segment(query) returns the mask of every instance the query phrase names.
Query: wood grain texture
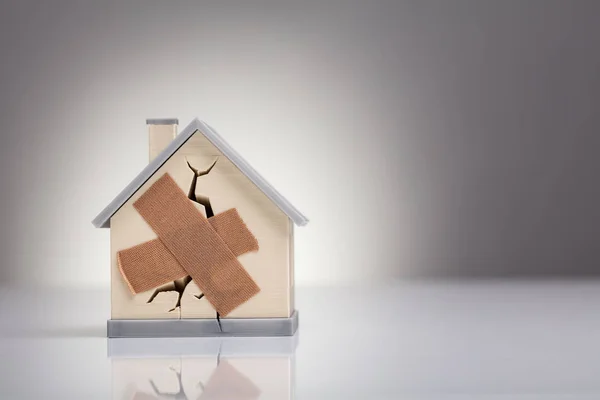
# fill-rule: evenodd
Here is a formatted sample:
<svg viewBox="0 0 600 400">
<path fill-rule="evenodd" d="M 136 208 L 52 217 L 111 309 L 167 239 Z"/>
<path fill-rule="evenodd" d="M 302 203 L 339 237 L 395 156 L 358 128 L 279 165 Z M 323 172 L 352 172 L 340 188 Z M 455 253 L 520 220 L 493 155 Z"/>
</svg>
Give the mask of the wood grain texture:
<svg viewBox="0 0 600 400">
<path fill-rule="evenodd" d="M 196 194 L 209 197 L 215 214 L 223 212 L 231 208 L 236 208 L 240 216 L 257 239 L 260 247 L 258 252 L 244 254 L 237 258 L 261 289 L 257 295 L 231 312 L 227 318 L 289 317 L 292 311 L 290 254 L 291 224 L 289 218 L 274 204 L 234 165 L 200 133 L 195 133 L 111 218 L 111 286 L 112 292 L 111 314 L 114 319 L 171 318 L 215 318 L 215 312 L 205 298 L 198 300 L 194 295 L 200 294 L 198 287 L 193 282 L 189 284 L 183 294 L 180 310 L 168 312 L 176 303 L 178 294 L 174 292 L 162 293 L 150 304 L 146 304 L 153 291 L 132 295 L 119 272 L 115 252 L 155 238 L 155 234 L 132 205 L 159 177 L 168 172 L 182 190 L 188 191 L 193 175 L 186 162 L 198 169 L 208 168 L 218 156 L 218 161 L 209 174 L 198 178 Z M 201 205 L 194 203 L 198 209 L 204 209 Z"/>
</svg>

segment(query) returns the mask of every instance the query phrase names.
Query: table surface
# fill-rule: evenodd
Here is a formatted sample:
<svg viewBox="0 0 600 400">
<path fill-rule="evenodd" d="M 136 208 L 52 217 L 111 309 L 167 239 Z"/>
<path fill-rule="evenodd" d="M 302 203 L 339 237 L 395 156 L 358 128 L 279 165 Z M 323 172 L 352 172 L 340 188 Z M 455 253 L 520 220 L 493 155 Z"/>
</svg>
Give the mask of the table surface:
<svg viewBox="0 0 600 400">
<path fill-rule="evenodd" d="M 302 287 L 297 289 L 297 305 L 300 315 L 300 327 L 289 355 L 294 364 L 292 381 L 296 399 L 499 399 L 510 398 L 539 399 L 600 399 L 600 281 L 473 281 L 420 282 L 348 287 Z M 0 338 L 0 398 L 31 399 L 113 399 L 110 344 L 106 336 L 106 320 L 109 316 L 109 293 L 105 290 L 42 290 L 0 288 Z M 226 340 L 222 357 L 241 356 L 247 352 L 268 355 L 270 343 L 263 341 L 257 346 L 231 338 Z M 158 346 L 165 352 L 205 351 L 208 341 L 193 338 L 182 351 L 177 340 L 163 342 Z M 145 346 L 133 344 L 130 349 L 144 356 Z M 259 356 L 254 368 L 262 368 Z M 152 357 L 153 345 L 145 356 Z M 276 351 L 287 352 L 285 345 Z"/>
</svg>

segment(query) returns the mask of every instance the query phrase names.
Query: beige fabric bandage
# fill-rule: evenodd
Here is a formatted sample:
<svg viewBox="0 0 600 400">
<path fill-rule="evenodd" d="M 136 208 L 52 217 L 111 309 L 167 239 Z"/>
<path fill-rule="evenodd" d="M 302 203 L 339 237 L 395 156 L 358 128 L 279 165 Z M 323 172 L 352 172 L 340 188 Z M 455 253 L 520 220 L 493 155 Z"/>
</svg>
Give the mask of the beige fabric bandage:
<svg viewBox="0 0 600 400">
<path fill-rule="evenodd" d="M 237 307 L 258 293 L 260 289 L 238 261 L 236 256 L 229 248 L 224 240 L 219 236 L 206 217 L 197 210 L 169 174 L 165 174 L 156 181 L 133 205 L 158 236 L 160 240 L 199 287 L 216 310 L 224 317 Z"/>
<path fill-rule="evenodd" d="M 122 275 L 134 295 L 157 287 L 164 284 L 189 275 L 159 239 L 155 239 L 118 252 L 117 261 Z M 251 251 L 257 251 L 259 247 L 256 239 L 244 223 L 236 209 L 229 209 L 208 219 L 217 233 L 224 241 L 236 257 Z"/>
<path fill-rule="evenodd" d="M 259 248 L 257 240 L 249 230 L 244 222 L 235 208 L 232 208 L 210 218 L 208 220 L 217 233 L 223 240 L 236 257 L 251 251 L 257 251 Z"/>
<path fill-rule="evenodd" d="M 117 253 L 117 260 L 121 273 L 128 285 L 130 289 L 134 294 L 146 291 L 188 275 L 172 254 L 159 239 L 155 239 L 135 246 Z"/>
</svg>

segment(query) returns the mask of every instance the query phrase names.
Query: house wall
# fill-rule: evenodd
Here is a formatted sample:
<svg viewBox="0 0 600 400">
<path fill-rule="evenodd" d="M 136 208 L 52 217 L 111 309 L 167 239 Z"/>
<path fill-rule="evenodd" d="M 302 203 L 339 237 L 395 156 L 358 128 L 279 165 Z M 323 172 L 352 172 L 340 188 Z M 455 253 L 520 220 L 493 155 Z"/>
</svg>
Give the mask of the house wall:
<svg viewBox="0 0 600 400">
<path fill-rule="evenodd" d="M 199 300 L 193 295 L 201 293 L 194 281 L 188 285 L 183 295 L 180 309 L 168 311 L 176 305 L 177 292 L 160 293 L 151 304 L 147 303 L 154 290 L 133 295 L 124 281 L 118 268 L 116 257 L 117 252 L 157 237 L 133 207 L 133 202 L 143 194 L 156 179 L 168 172 L 187 194 L 193 175 L 186 162 L 201 170 L 207 168 L 218 156 L 218 161 L 209 174 L 198 178 L 196 193 L 209 196 L 215 215 L 230 208 L 236 208 L 252 233 L 257 237 L 260 248 L 258 252 L 245 254 L 237 258 L 262 290 L 258 294 L 229 314 L 227 318 L 262 317 L 288 317 L 292 311 L 291 284 L 291 226 L 289 218 L 274 204 L 234 165 L 200 133 L 196 133 L 131 197 L 111 219 L 111 311 L 113 319 L 176 318 L 214 318 L 216 313 L 206 298 Z M 195 205 L 202 211 L 202 205 Z"/>
<path fill-rule="evenodd" d="M 289 231 L 289 257 L 290 271 L 289 275 L 290 297 L 290 307 L 292 311 L 295 309 L 295 268 L 294 245 L 295 241 L 294 240 L 294 222 L 290 219 L 288 219 Z"/>
</svg>

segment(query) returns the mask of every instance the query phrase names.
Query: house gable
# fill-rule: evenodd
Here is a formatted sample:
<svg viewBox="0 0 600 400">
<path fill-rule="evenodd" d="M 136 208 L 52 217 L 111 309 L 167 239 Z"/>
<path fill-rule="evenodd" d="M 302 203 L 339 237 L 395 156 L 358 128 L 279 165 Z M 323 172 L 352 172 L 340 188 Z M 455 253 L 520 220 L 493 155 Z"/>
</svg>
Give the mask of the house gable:
<svg viewBox="0 0 600 400">
<path fill-rule="evenodd" d="M 92 222 L 96 227 L 103 228 L 110 227 L 112 217 L 146 182 L 151 181 L 156 172 L 192 137 L 199 131 L 215 149 L 224 156 L 258 188 L 297 225 L 302 226 L 308 223 L 308 219 L 288 201 L 255 170 L 230 146 L 207 124 L 195 118 L 178 136 L 138 174 L 98 215 Z"/>
<path fill-rule="evenodd" d="M 112 319 L 185 318 L 215 318 L 214 308 L 205 300 L 199 300 L 194 296 L 201 293 L 194 281 L 185 288 L 180 310 L 170 311 L 174 303 L 173 293 L 160 294 L 151 304 L 147 303 L 153 291 L 132 295 L 119 272 L 116 257 L 117 252 L 155 238 L 157 236 L 133 207 L 133 203 L 160 177 L 167 172 L 184 192 L 188 193 L 193 174 L 190 166 L 202 170 L 217 162 L 208 174 L 197 179 L 196 194 L 208 197 L 215 214 L 235 207 L 242 218 L 259 243 L 260 251 L 241 255 L 239 260 L 261 289 L 260 293 L 233 311 L 228 317 L 289 317 L 293 311 L 290 284 L 293 280 L 291 268 L 291 232 L 293 220 L 258 186 L 202 132 L 197 130 L 186 134 L 187 138 L 171 154 L 119 207 L 110 217 L 111 237 Z M 194 203 L 203 214 L 204 206 Z M 157 158 L 165 153 L 166 149 Z"/>
</svg>

